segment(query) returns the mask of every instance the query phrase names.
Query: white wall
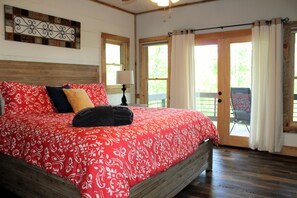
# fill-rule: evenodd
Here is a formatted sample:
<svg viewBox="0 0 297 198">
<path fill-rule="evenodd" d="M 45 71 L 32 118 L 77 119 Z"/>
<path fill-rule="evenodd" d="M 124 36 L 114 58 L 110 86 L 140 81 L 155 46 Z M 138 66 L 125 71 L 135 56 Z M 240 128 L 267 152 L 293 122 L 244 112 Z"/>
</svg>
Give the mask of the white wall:
<svg viewBox="0 0 297 198">
<path fill-rule="evenodd" d="M 118 35 L 130 38 L 130 59 L 131 67 L 134 68 L 134 16 L 130 14 L 87 0 L 0 0 L 0 60 L 16 60 L 25 61 L 48 62 L 84 64 L 95 65 L 101 65 L 101 32 L 103 32 Z M 6 41 L 3 28 L 4 28 L 4 4 L 22 8 L 37 12 L 77 21 L 81 23 L 81 49 L 70 49 L 66 48 L 33 44 L 10 41 Z M 120 103 L 121 97 L 120 93 L 115 95 L 109 95 L 108 97 L 111 103 L 115 105 Z M 130 93 L 134 95 L 134 89 Z M 129 93 L 127 98 L 129 99 Z"/>
<path fill-rule="evenodd" d="M 203 28 L 221 26 L 245 23 L 250 23 L 256 20 L 266 19 L 268 20 L 272 18 L 280 17 L 284 18 L 289 17 L 291 21 L 297 21 L 297 0 L 219 0 L 195 5 L 176 8 L 172 9 L 171 18 L 163 22 L 163 11 L 144 14 L 137 16 L 137 39 L 163 35 L 167 35 L 168 32 L 179 29 L 190 29 Z M 289 134 L 285 133 L 285 145 L 297 147 L 297 134 Z M 212 31 L 221 31 L 219 28 Z M 229 29 L 225 29 L 222 31 L 231 30 Z"/>
<path fill-rule="evenodd" d="M 137 17 L 137 34 L 138 38 L 144 38 L 154 36 L 166 35 L 169 32 L 178 29 L 190 28 L 194 29 L 235 24 L 248 23 L 262 19 L 269 19 L 277 17 L 288 17 L 292 20 L 297 20 L 297 0 L 218 0 L 189 6 L 174 8 L 172 9 L 171 18 L 163 22 L 163 11 L 155 12 L 139 15 Z"/>
</svg>

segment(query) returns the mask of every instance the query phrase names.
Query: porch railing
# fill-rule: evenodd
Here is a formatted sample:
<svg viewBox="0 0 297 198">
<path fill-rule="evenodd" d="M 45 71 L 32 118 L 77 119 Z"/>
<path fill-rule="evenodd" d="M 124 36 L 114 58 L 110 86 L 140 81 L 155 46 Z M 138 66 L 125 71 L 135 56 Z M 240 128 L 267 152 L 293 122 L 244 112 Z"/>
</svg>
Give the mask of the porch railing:
<svg viewBox="0 0 297 198">
<path fill-rule="evenodd" d="M 150 95 L 148 97 L 149 102 L 148 106 L 151 107 L 166 107 L 166 101 L 167 99 L 166 94 L 162 94 L 164 93 L 160 94 L 156 94 Z"/>
<path fill-rule="evenodd" d="M 294 94 L 293 109 L 293 122 L 297 122 L 297 94 Z"/>
<path fill-rule="evenodd" d="M 217 93 L 207 92 L 202 92 L 200 93 L 196 93 L 196 96 L 201 98 L 200 99 L 199 101 L 197 97 L 196 106 L 197 104 L 196 109 L 199 111 L 203 112 L 203 113 L 211 118 L 211 120 L 216 121 L 217 119 Z M 148 106 L 151 107 L 166 107 L 166 94 L 152 94 L 154 95 L 149 95 L 149 102 Z M 294 97 L 293 117 L 293 121 L 297 123 L 297 94 L 295 94 Z M 232 111 L 230 111 L 231 115 L 231 120 L 232 118 Z"/>
<path fill-rule="evenodd" d="M 196 93 L 196 109 L 201 112 L 202 112 L 210 118 L 211 120 L 216 121 L 217 119 L 217 93 L 209 92 L 202 92 L 200 93 Z"/>
<path fill-rule="evenodd" d="M 197 97 L 196 105 L 196 109 L 202 112 L 208 116 L 213 120 L 217 120 L 217 93 L 205 92 L 201 93 L 196 93 L 196 96 L 201 98 L 200 99 L 200 100 Z M 166 107 L 166 103 L 167 99 L 166 98 L 166 94 L 151 94 L 153 95 L 149 95 L 148 100 L 149 98 L 149 102 L 148 106 L 151 107 Z"/>
</svg>

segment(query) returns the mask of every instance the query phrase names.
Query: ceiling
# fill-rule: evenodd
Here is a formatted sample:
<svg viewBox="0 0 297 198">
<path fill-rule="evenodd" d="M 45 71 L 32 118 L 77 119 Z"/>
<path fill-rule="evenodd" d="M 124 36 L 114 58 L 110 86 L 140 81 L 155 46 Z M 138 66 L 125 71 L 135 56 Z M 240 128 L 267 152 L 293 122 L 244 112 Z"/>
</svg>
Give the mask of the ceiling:
<svg viewBox="0 0 297 198">
<path fill-rule="evenodd" d="M 158 10 L 160 10 L 160 7 L 153 3 L 149 0 L 131 0 L 124 2 L 126 1 L 118 0 L 90 0 L 104 5 L 105 5 L 133 14 L 141 14 Z M 209 1 L 215 1 L 213 0 L 180 0 L 180 1 L 176 3 L 171 7 L 177 7 L 191 5 Z"/>
</svg>

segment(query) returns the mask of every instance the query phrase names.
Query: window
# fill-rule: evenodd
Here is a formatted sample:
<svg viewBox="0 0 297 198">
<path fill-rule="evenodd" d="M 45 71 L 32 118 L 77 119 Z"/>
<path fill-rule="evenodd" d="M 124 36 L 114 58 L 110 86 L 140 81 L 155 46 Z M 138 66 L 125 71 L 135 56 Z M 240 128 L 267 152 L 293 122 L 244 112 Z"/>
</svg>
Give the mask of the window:
<svg viewBox="0 0 297 198">
<path fill-rule="evenodd" d="M 168 47 L 167 43 L 163 44 L 156 45 L 150 46 L 148 46 L 148 77 L 147 81 L 148 87 L 148 106 L 151 107 L 167 107 L 167 99 L 168 65 Z"/>
<path fill-rule="evenodd" d="M 284 34 L 284 64 L 283 79 L 284 81 L 283 86 L 284 98 L 283 96 L 284 102 L 284 131 L 297 132 L 297 21 L 293 22 L 290 22 L 284 25 L 285 29 Z"/>
<path fill-rule="evenodd" d="M 169 49 L 169 41 L 168 43 L 169 37 L 160 37 L 156 38 L 140 39 L 141 58 L 140 75 L 140 103 L 148 104 L 149 107 L 169 107 L 169 68 L 169 56 L 170 58 Z"/>
<path fill-rule="evenodd" d="M 106 43 L 106 85 L 109 86 L 116 85 L 116 73 L 117 71 L 121 71 L 123 69 L 123 65 L 121 62 L 121 46 L 118 44 L 116 44 Z"/>
<path fill-rule="evenodd" d="M 128 70 L 130 69 L 129 64 L 129 38 L 113 35 L 104 33 L 103 32 L 101 36 L 102 42 L 101 62 L 102 68 L 102 81 L 105 85 L 108 93 L 121 93 L 121 85 L 117 84 L 116 81 L 116 72 L 119 71 L 124 70 Z M 127 86 L 128 90 L 129 92 L 129 85 Z"/>
</svg>

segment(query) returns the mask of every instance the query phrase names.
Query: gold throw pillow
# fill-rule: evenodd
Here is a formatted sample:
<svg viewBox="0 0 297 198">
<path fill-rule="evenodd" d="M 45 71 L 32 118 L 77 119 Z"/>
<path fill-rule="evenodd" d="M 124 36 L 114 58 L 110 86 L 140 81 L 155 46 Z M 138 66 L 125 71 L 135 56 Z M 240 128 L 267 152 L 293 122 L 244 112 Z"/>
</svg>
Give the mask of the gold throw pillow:
<svg viewBox="0 0 297 198">
<path fill-rule="evenodd" d="M 63 89 L 63 91 L 65 94 L 69 102 L 72 107 L 74 112 L 76 113 L 81 110 L 85 108 L 92 107 L 94 107 L 94 105 L 91 101 L 89 97 L 84 89 Z"/>
</svg>

